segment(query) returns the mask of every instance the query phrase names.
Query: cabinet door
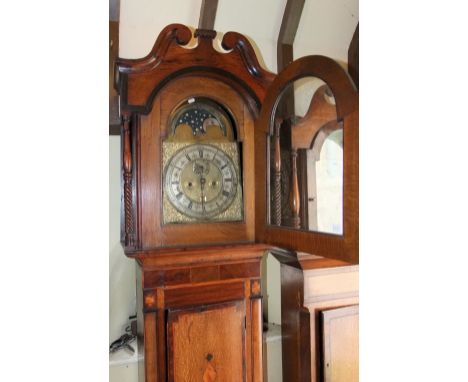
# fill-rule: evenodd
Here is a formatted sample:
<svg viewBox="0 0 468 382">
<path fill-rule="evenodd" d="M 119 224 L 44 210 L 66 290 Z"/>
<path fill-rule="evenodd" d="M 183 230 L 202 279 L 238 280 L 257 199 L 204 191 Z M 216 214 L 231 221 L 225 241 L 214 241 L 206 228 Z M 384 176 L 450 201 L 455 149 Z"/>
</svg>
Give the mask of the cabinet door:
<svg viewBox="0 0 468 382">
<path fill-rule="evenodd" d="M 357 305 L 334 309 L 326 310 L 321 312 L 322 330 L 322 358 L 323 382 L 359 382 L 359 309 Z"/>
<path fill-rule="evenodd" d="M 176 382 L 212 382 L 216 381 L 233 382 L 246 381 L 245 359 L 246 349 L 245 322 L 246 314 L 244 301 L 230 303 L 213 305 L 201 308 L 169 311 L 168 316 L 168 380 Z"/>
<path fill-rule="evenodd" d="M 307 56 L 292 62 L 276 77 L 268 91 L 255 127 L 256 205 L 256 240 L 285 249 L 345 260 L 358 263 L 358 96 L 354 85 L 348 75 L 335 61 L 323 56 Z M 292 99 L 296 107 L 287 107 Z"/>
</svg>

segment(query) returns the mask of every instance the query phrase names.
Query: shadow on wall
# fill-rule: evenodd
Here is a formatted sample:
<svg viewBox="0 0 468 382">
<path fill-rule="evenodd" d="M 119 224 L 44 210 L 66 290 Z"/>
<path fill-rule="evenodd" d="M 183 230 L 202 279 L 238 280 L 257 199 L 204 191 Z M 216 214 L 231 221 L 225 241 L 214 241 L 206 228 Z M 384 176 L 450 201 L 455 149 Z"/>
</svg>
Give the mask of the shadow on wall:
<svg viewBox="0 0 468 382">
<path fill-rule="evenodd" d="M 120 241 L 120 136 L 110 136 L 109 147 L 109 234 L 109 343 L 118 338 L 124 333 L 124 329 L 128 324 L 128 317 L 135 314 L 136 309 L 135 272 L 135 265 L 133 260 L 127 258 L 124 254 Z"/>
</svg>

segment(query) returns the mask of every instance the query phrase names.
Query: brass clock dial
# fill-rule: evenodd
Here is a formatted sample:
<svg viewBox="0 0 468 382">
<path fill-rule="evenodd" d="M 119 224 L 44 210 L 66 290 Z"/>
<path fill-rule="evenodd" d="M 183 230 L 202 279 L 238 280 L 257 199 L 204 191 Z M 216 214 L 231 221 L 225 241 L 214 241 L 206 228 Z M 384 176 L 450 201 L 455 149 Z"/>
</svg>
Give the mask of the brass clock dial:
<svg viewBox="0 0 468 382">
<path fill-rule="evenodd" d="M 173 155 L 166 164 L 164 179 L 165 179 L 164 189 L 168 200 L 175 209 L 184 215 L 199 220 L 209 220 L 225 212 L 235 199 L 238 191 L 238 174 L 237 167 L 229 156 L 217 146 L 206 144 L 192 144 L 182 148 Z"/>
</svg>

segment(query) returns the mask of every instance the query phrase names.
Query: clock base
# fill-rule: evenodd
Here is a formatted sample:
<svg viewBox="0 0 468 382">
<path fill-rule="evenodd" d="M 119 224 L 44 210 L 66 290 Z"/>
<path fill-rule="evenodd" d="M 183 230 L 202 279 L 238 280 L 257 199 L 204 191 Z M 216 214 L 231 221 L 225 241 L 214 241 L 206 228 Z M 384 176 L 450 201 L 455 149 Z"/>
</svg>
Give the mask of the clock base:
<svg viewBox="0 0 468 382">
<path fill-rule="evenodd" d="M 138 333 L 144 344 L 144 366 L 141 370 L 139 380 L 147 382 L 160 381 L 212 380 L 206 378 L 215 376 L 215 380 L 238 382 L 244 380 L 261 382 L 263 378 L 262 361 L 262 301 L 260 281 L 260 263 L 269 246 L 257 244 L 185 249 L 172 249 L 134 252 L 130 255 L 137 260 L 137 297 Z"/>
</svg>

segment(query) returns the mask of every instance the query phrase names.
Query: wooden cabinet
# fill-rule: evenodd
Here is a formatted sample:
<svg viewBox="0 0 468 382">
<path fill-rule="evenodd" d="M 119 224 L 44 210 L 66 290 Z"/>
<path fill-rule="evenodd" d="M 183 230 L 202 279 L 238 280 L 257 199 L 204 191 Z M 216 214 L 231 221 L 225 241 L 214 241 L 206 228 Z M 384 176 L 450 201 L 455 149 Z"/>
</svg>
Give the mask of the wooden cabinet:
<svg viewBox="0 0 468 382">
<path fill-rule="evenodd" d="M 298 381 L 358 382 L 358 338 L 359 266 L 340 261 L 307 254 L 297 254 L 297 263 L 281 264 L 283 353 L 283 381 L 289 380 L 291 374 Z"/>
</svg>

